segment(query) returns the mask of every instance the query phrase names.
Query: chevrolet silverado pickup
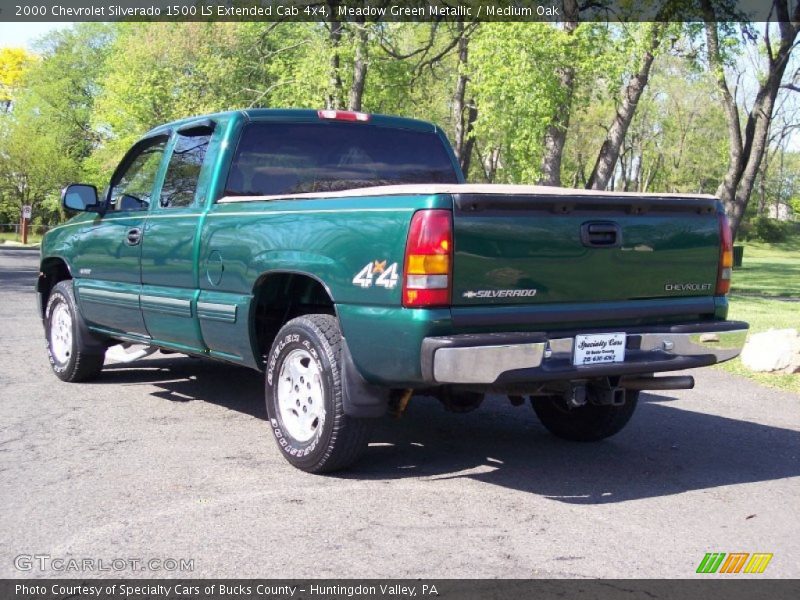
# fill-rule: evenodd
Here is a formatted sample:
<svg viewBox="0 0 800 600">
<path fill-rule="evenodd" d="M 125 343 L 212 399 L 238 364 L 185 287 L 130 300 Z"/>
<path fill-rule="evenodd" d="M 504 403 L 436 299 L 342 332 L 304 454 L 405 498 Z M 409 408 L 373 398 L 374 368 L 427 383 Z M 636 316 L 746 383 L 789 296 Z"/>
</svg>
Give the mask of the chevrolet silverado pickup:
<svg viewBox="0 0 800 600">
<path fill-rule="evenodd" d="M 692 388 L 692 376 L 659 373 L 706 366 L 733 358 L 740 352 L 749 325 L 726 320 L 732 256 L 731 236 L 721 205 L 713 196 L 602 192 L 532 186 L 467 184 L 442 129 L 417 120 L 345 111 L 260 109 L 229 112 L 178 121 L 152 129 L 126 153 L 101 196 L 93 185 L 70 184 L 62 193 L 63 206 L 75 216 L 45 236 L 37 289 L 52 370 L 64 382 L 84 381 L 99 376 L 109 347 L 124 344 L 208 358 L 263 371 L 268 424 L 285 459 L 308 472 L 326 472 L 349 467 L 367 447 L 370 423 L 390 410 L 401 412 L 413 394 L 435 397 L 454 413 L 475 409 L 487 393 L 506 394 L 515 406 L 528 400 L 544 426 L 557 437 L 590 442 L 618 433 L 632 417 L 641 390 Z"/>
</svg>

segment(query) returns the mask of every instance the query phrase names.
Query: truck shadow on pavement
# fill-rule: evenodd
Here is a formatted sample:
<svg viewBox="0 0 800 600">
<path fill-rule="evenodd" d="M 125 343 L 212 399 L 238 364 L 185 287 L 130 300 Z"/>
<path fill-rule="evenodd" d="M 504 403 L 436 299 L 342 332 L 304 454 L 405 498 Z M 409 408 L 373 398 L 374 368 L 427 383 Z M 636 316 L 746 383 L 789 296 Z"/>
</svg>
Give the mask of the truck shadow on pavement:
<svg viewBox="0 0 800 600">
<path fill-rule="evenodd" d="M 529 405 L 513 408 L 503 396 L 488 397 L 481 408 L 469 414 L 448 414 L 435 399 L 414 396 L 405 415 L 399 419 L 388 417 L 377 422 L 367 454 L 353 469 L 333 477 L 358 480 L 387 480 L 418 477 L 433 482 L 440 479 L 467 478 L 568 503 L 599 504 L 654 497 L 736 484 L 783 479 L 800 475 L 800 432 L 676 408 L 669 396 L 643 393 L 637 411 L 628 427 L 615 437 L 595 444 L 571 443 L 552 437 L 539 423 Z M 179 356 L 167 358 L 153 358 L 135 363 L 108 365 L 99 384 L 139 383 L 162 388 L 153 395 L 175 402 L 204 401 L 260 419 L 266 419 L 260 374 L 255 371 Z"/>
</svg>

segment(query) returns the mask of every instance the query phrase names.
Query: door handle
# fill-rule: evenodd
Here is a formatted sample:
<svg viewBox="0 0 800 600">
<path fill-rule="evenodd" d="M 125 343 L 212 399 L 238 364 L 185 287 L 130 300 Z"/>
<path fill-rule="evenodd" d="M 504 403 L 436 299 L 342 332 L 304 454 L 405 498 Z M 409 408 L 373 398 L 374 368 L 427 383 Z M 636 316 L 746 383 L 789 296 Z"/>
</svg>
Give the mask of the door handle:
<svg viewBox="0 0 800 600">
<path fill-rule="evenodd" d="M 622 242 L 622 233 L 620 225 L 614 222 L 601 222 L 587 222 L 582 225 L 580 233 L 583 245 L 589 247 L 594 247 L 613 248 L 621 246 Z"/>
<path fill-rule="evenodd" d="M 129 230 L 126 234 L 126 244 L 132 246 L 138 245 L 140 242 L 142 233 L 140 228 L 134 228 Z"/>
</svg>

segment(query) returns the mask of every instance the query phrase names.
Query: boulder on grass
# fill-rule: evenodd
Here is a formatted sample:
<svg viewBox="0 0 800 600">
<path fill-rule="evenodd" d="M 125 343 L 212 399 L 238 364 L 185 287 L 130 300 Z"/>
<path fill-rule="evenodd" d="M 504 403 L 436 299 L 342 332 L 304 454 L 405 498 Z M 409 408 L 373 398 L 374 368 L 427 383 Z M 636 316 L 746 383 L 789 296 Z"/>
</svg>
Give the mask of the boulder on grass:
<svg viewBox="0 0 800 600">
<path fill-rule="evenodd" d="M 751 335 L 748 339 L 741 354 L 742 363 L 750 370 L 760 372 L 769 372 L 782 371 L 786 373 L 800 373 L 800 335 L 796 329 L 771 329 L 767 331 Z"/>
</svg>

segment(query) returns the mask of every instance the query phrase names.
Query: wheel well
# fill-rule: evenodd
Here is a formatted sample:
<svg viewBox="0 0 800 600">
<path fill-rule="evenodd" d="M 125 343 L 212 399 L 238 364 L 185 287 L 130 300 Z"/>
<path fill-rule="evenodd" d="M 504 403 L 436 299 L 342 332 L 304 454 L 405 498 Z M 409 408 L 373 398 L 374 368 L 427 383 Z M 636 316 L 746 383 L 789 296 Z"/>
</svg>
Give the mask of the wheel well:
<svg viewBox="0 0 800 600">
<path fill-rule="evenodd" d="M 253 332 L 257 345 L 258 356 L 266 356 L 280 328 L 291 319 L 305 314 L 320 313 L 336 315 L 333 299 L 322 283 L 309 275 L 297 273 L 268 273 L 260 277 L 254 287 L 254 305 Z"/>
<path fill-rule="evenodd" d="M 41 297 L 40 307 L 43 317 L 45 311 L 51 290 L 60 281 L 72 279 L 68 266 L 61 258 L 46 258 L 41 265 L 37 286 L 37 290 Z"/>
</svg>

